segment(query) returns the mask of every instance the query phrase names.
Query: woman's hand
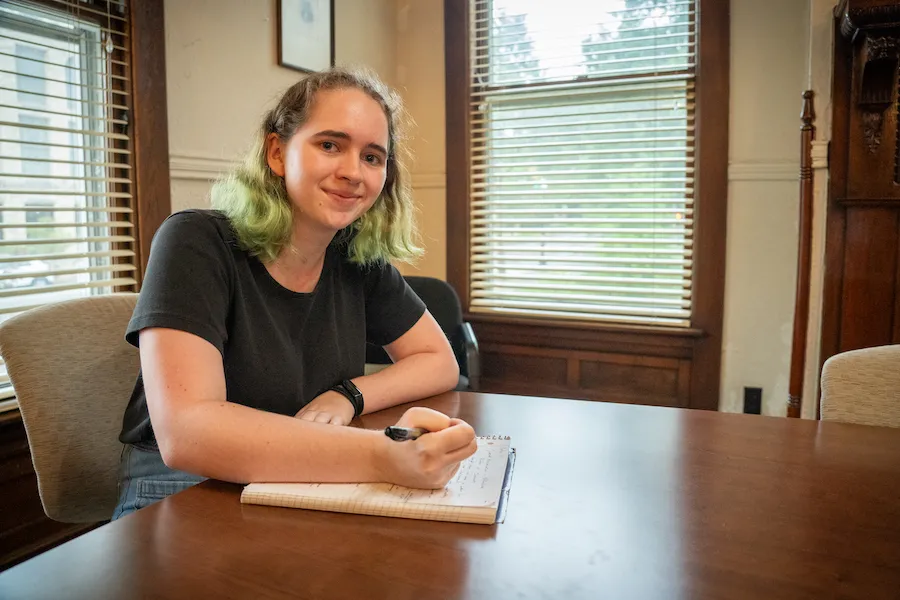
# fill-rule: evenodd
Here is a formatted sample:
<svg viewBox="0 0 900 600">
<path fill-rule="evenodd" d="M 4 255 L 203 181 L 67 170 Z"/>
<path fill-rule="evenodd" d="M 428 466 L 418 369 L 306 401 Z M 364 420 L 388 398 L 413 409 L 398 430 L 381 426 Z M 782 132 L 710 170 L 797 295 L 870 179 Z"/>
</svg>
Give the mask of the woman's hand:
<svg viewBox="0 0 900 600">
<path fill-rule="evenodd" d="M 455 474 L 461 461 L 475 453 L 477 446 L 474 429 L 463 421 L 424 407 L 415 407 L 406 411 L 396 425 L 404 427 L 420 427 L 430 431 L 413 441 L 398 442 L 385 438 L 385 451 L 380 468 L 386 481 L 413 488 L 436 489 L 443 488 Z"/>
<path fill-rule="evenodd" d="M 348 425 L 353 418 L 354 414 L 354 407 L 348 399 L 338 392 L 329 390 L 318 396 L 300 410 L 294 417 L 304 420 L 315 422 L 339 425 Z"/>
</svg>

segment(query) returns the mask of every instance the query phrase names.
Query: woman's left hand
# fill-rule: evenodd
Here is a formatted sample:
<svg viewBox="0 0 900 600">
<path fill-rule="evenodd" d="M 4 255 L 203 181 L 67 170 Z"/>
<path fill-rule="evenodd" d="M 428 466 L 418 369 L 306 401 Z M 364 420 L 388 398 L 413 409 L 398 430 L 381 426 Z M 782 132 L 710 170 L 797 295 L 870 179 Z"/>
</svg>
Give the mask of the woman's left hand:
<svg viewBox="0 0 900 600">
<path fill-rule="evenodd" d="M 329 390 L 318 396 L 300 410 L 294 417 L 304 420 L 315 422 L 339 425 L 348 425 L 354 416 L 354 408 L 348 399 L 338 392 Z"/>
</svg>

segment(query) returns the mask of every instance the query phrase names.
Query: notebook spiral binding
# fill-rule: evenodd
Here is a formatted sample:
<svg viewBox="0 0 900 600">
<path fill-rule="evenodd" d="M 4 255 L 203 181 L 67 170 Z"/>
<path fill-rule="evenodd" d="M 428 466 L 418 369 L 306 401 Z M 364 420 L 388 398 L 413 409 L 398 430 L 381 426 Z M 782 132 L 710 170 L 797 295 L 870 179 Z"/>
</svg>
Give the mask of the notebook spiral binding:
<svg viewBox="0 0 900 600">
<path fill-rule="evenodd" d="M 485 435 L 483 436 L 478 436 L 478 439 L 493 440 L 511 440 L 510 436 L 506 435 Z"/>
</svg>

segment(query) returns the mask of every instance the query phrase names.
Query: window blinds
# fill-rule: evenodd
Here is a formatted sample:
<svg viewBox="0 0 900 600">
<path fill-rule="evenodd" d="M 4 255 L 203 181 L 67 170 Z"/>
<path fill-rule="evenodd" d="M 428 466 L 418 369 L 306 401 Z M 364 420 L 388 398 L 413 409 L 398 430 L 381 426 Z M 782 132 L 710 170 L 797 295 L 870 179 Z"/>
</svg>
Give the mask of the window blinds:
<svg viewBox="0 0 900 600">
<path fill-rule="evenodd" d="M 693 220 L 695 12 L 693 0 L 554 0 L 471 0 L 470 47 L 471 102 L 470 115 L 470 308 L 471 312 L 681 326 L 690 325 Z"/>
<path fill-rule="evenodd" d="M 130 81 L 127 9 L 123 1 L 98 2 L 5 0 L 0 6 L 0 322 L 36 306 L 83 296 L 136 289 L 133 228 L 131 144 L 128 127 Z M 0 399 L 14 395 L 4 366 L 0 365 Z"/>
</svg>

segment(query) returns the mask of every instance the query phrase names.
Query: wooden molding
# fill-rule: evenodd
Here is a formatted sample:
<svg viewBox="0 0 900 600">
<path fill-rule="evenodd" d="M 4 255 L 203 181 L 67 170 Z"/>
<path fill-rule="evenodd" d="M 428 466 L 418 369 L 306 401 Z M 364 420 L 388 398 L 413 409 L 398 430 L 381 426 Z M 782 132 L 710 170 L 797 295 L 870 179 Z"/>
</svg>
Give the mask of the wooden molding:
<svg viewBox="0 0 900 600">
<path fill-rule="evenodd" d="M 790 160 L 783 160 L 779 161 L 747 161 L 730 163 L 728 169 L 728 181 L 797 181 L 800 166 L 798 161 Z"/>
<path fill-rule="evenodd" d="M 172 179 L 185 180 L 200 180 L 213 181 L 233 168 L 235 163 L 230 160 L 209 155 L 178 153 L 172 153 L 169 158 L 170 175 Z"/>
<path fill-rule="evenodd" d="M 446 182 L 447 178 L 445 172 L 436 171 L 431 172 L 412 172 L 412 185 L 413 189 L 445 189 L 447 184 Z"/>
<path fill-rule="evenodd" d="M 811 147 L 811 165 L 813 169 L 827 169 L 829 165 L 829 140 L 813 140 Z"/>
<path fill-rule="evenodd" d="M 134 194 L 136 206 L 135 220 L 137 233 L 136 256 L 141 281 L 149 258 L 151 241 L 156 231 L 171 211 L 167 111 L 165 53 L 165 25 L 163 0 L 135 0 L 129 3 L 132 32 L 130 37 L 132 89 L 132 113 L 137 116 L 133 119 L 132 138 L 134 153 Z"/>
<path fill-rule="evenodd" d="M 696 340 L 692 362 L 689 406 L 717 411 L 719 402 L 724 306 L 728 183 L 727 176 L 727 160 L 729 145 L 729 105 L 721 100 L 730 96 L 730 41 L 731 19 L 729 0 L 698 0 L 699 17 L 696 101 L 696 172 L 697 177 L 696 222 L 694 253 L 692 327 L 703 331 L 704 336 Z"/>
<path fill-rule="evenodd" d="M 469 0 L 444 0 L 444 10 L 446 126 L 446 173 L 454 173 L 454 177 L 446 179 L 446 268 L 447 280 L 455 289 L 461 301 L 464 312 L 469 308 L 469 275 L 468 270 L 470 251 L 469 222 L 469 116 L 470 80 L 468 76 L 469 50 Z"/>
</svg>

